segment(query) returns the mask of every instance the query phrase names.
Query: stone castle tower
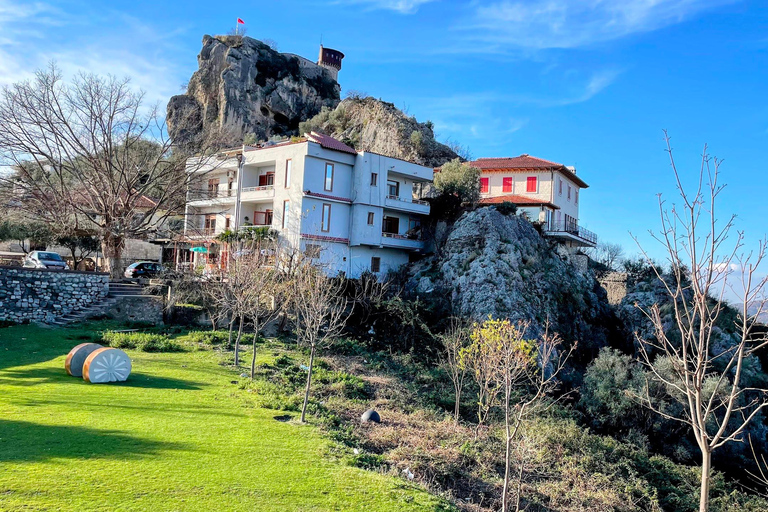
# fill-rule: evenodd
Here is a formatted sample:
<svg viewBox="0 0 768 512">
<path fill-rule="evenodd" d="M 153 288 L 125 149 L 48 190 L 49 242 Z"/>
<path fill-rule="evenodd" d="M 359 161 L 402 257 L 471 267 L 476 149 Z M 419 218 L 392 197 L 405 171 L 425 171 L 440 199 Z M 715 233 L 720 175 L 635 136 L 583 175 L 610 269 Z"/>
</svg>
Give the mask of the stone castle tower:
<svg viewBox="0 0 768 512">
<path fill-rule="evenodd" d="M 334 80 L 338 81 L 338 73 L 341 68 L 344 55 L 343 53 L 337 50 L 326 48 L 321 43 L 319 51 L 319 55 L 317 64 L 329 70 Z"/>
</svg>

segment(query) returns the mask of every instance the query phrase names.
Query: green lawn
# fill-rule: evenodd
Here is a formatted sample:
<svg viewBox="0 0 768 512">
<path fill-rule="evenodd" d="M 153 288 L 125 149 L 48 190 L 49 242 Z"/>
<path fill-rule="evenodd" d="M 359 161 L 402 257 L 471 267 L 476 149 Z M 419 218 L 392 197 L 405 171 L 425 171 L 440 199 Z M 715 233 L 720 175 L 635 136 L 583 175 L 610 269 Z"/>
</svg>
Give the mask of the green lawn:
<svg viewBox="0 0 768 512">
<path fill-rule="evenodd" d="M 0 328 L 0 510 L 103 510 L 118 511 L 356 510 L 377 511 L 410 510 L 448 510 L 446 503 L 399 479 L 348 466 L 327 456 L 327 443 L 314 427 L 273 419 L 285 413 L 253 407 L 246 393 L 231 382 L 240 378 L 232 370 L 219 364 L 220 355 L 210 350 L 168 354 L 152 354 L 129 351 L 134 371 L 126 384 L 92 385 L 64 373 L 64 357 L 71 347 L 81 342 L 87 326 L 67 329 L 48 329 L 31 326 Z"/>
</svg>

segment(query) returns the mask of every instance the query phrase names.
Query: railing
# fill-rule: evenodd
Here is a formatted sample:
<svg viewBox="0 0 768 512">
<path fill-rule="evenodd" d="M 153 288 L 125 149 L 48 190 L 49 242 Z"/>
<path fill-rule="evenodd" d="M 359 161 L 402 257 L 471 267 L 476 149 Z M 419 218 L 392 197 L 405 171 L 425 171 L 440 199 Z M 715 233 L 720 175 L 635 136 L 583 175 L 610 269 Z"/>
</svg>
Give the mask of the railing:
<svg viewBox="0 0 768 512">
<path fill-rule="evenodd" d="M 429 202 L 422 200 L 416 199 L 402 198 L 398 196 L 392 195 L 387 195 L 387 199 L 395 200 L 403 202 L 429 206 Z"/>
<path fill-rule="evenodd" d="M 274 189 L 274 185 L 262 185 L 264 186 L 246 187 L 245 187 L 241 189 L 242 193 L 249 192 L 259 191 L 272 190 Z"/>
<path fill-rule="evenodd" d="M 597 235 L 594 233 L 579 226 L 575 221 L 561 221 L 550 223 L 546 230 L 547 232 L 554 233 L 567 233 L 576 236 L 593 244 L 597 244 Z"/>
<path fill-rule="evenodd" d="M 216 189 L 212 190 L 190 190 L 189 195 L 189 200 L 199 200 L 214 199 L 231 197 L 235 197 L 237 193 L 237 189 L 229 189 L 219 190 Z"/>
<path fill-rule="evenodd" d="M 422 239 L 417 235 L 397 234 L 399 233 L 382 232 L 382 237 L 386 238 L 390 238 L 402 240 L 421 241 Z"/>
</svg>

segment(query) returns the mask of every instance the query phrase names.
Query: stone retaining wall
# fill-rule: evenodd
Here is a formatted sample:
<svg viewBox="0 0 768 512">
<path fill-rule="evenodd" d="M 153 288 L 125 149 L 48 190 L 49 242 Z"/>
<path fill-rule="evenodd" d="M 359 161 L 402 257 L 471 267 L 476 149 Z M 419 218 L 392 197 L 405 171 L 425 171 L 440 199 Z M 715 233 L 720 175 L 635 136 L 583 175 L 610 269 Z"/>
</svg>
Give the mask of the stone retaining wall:
<svg viewBox="0 0 768 512">
<path fill-rule="evenodd" d="M 602 287 L 606 290 L 608 298 L 608 302 L 613 305 L 618 305 L 627 294 L 627 274 L 622 272 L 610 272 L 600 278 L 599 281 Z"/>
<path fill-rule="evenodd" d="M 18 267 L 0 266 L 0 320 L 18 322 L 31 321 L 50 322 L 58 317 L 100 301 L 109 293 L 109 275 L 105 273 L 22 268 Z"/>
</svg>

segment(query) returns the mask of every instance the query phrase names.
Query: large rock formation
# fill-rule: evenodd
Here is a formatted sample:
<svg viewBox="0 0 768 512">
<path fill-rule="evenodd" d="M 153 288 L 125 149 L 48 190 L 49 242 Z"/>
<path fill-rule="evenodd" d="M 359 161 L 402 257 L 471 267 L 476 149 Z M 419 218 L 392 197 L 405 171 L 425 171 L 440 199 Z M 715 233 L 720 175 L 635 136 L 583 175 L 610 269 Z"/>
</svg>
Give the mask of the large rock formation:
<svg viewBox="0 0 768 512">
<path fill-rule="evenodd" d="M 531 322 L 529 334 L 536 336 L 542 332 L 548 320 L 552 330 L 560 334 L 569 342 L 578 341 L 580 348 L 574 362 L 585 363 L 592 359 L 603 345 L 624 345 L 626 339 L 605 293 L 589 269 L 563 248 L 542 237 L 530 221 L 514 214 L 504 215 L 494 207 L 485 207 L 463 214 L 452 227 L 436 255 L 415 264 L 410 271 L 409 288 L 423 299 L 434 297 L 449 297 L 453 309 L 479 322 L 490 316 Z"/>
<path fill-rule="evenodd" d="M 318 131 L 338 139 L 360 150 L 371 151 L 388 156 L 402 159 L 429 166 L 437 167 L 459 156 L 450 147 L 435 140 L 431 122 L 420 123 L 413 117 L 406 115 L 392 104 L 370 97 L 350 97 L 341 102 L 335 109 L 325 108 L 315 117 L 300 125 L 300 132 Z"/>
<path fill-rule="evenodd" d="M 206 36 L 202 39 L 203 47 L 198 57 L 199 69 L 191 76 L 186 94 L 172 97 L 168 104 L 167 121 L 170 135 L 179 142 L 199 145 L 207 136 L 224 134 L 224 143 L 239 144 L 247 134 L 253 134 L 256 140 L 265 140 L 273 136 L 297 135 L 299 123 L 318 114 L 323 107 L 334 108 L 339 102 L 340 88 L 327 69 L 296 55 L 277 52 L 267 45 L 252 38 L 239 36 Z"/>
</svg>

